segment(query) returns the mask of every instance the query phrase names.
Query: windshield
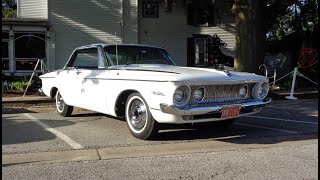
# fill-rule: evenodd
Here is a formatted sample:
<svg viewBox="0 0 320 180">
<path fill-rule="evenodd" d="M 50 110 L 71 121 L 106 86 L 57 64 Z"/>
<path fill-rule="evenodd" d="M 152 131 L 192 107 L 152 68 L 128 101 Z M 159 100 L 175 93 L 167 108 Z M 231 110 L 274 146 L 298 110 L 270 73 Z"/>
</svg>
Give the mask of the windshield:
<svg viewBox="0 0 320 180">
<path fill-rule="evenodd" d="M 172 59 L 168 53 L 163 49 L 152 47 L 142 46 L 122 45 L 118 45 L 117 48 L 118 59 L 118 63 L 117 64 L 116 51 L 116 47 L 114 44 L 113 46 L 109 46 L 105 47 L 105 50 L 107 54 L 107 56 L 112 66 L 113 65 L 117 65 L 142 64 L 164 64 L 175 65 L 174 61 Z"/>
</svg>

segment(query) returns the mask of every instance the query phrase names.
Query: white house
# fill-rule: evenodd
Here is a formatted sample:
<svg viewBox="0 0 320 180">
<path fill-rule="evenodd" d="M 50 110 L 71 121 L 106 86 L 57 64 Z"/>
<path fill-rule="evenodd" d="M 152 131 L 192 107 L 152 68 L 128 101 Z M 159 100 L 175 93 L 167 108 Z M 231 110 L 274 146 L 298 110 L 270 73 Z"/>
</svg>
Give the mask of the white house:
<svg viewBox="0 0 320 180">
<path fill-rule="evenodd" d="M 78 0 L 71 0 L 67 1 L 61 0 L 17 0 L 17 12 L 18 18 L 12 19 L 3 19 L 2 26 L 2 38 L 3 52 L 9 52 L 2 55 L 3 70 L 8 73 L 19 75 L 31 72 L 36 62 L 37 58 L 45 59 L 47 68 L 51 70 L 62 68 L 70 55 L 74 48 L 83 45 L 95 43 L 124 43 L 145 44 L 163 47 L 168 50 L 178 64 L 184 66 L 208 66 L 208 60 L 207 35 L 212 35 L 216 33 L 222 40 L 228 44 L 226 51 L 232 55 L 235 44 L 235 28 L 234 17 L 231 12 L 233 0 L 88 0 L 84 1 Z M 23 64 L 27 64 L 31 62 L 29 68 L 22 68 Z M 29 53 L 24 52 L 28 49 L 38 49 L 37 54 L 31 50 L 27 50 Z"/>
</svg>

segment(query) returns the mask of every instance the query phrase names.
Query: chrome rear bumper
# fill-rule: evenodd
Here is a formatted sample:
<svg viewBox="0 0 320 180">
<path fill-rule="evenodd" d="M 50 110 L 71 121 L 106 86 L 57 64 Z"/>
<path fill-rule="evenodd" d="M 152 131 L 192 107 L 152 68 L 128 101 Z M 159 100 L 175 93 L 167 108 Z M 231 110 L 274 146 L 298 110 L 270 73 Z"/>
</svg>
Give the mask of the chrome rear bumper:
<svg viewBox="0 0 320 180">
<path fill-rule="evenodd" d="M 225 105 L 218 105 L 201 107 L 197 107 L 186 109 L 180 109 L 174 106 L 169 105 L 165 104 L 160 104 L 160 108 L 163 113 L 166 113 L 176 115 L 197 115 L 221 111 Z M 231 105 L 239 105 L 242 109 L 242 107 L 246 107 L 259 108 L 264 106 L 270 103 L 271 102 L 271 98 L 265 98 L 265 99 L 260 101 L 258 100 L 254 100 L 241 103 L 228 104 L 228 106 Z"/>
</svg>

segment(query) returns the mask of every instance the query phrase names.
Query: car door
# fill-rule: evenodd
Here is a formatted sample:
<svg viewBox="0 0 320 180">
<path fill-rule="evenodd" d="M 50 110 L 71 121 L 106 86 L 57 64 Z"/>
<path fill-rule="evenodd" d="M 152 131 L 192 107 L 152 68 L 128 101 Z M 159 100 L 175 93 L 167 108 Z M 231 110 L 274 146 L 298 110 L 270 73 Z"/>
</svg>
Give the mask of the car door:
<svg viewBox="0 0 320 180">
<path fill-rule="evenodd" d="M 80 50 L 75 50 L 72 55 L 66 66 L 63 70 L 59 71 L 58 77 L 58 81 L 60 85 L 58 88 L 65 102 L 69 105 L 80 107 L 82 107 L 78 104 L 81 102 L 80 95 L 80 91 L 81 85 L 79 77 L 78 77 L 81 72 L 81 69 L 77 69 L 80 68 L 76 66 L 75 61 L 76 63 L 79 59 L 78 55 L 79 51 Z"/>
<path fill-rule="evenodd" d="M 88 108 L 92 102 L 88 100 L 87 94 L 89 94 L 86 87 L 90 86 L 90 81 L 86 80 L 86 77 L 92 76 L 94 70 L 98 68 L 98 55 L 96 47 L 92 47 L 88 48 L 77 49 L 74 53 L 72 58 L 65 69 L 65 74 L 61 80 L 63 83 L 63 91 L 65 95 L 64 99 L 71 105 L 84 108 Z"/>
<path fill-rule="evenodd" d="M 96 48 L 92 48 L 80 51 L 83 60 L 81 65 L 82 69 L 78 68 L 78 73 L 77 77 L 80 83 L 80 92 L 81 104 L 84 108 L 105 113 L 108 113 L 106 103 L 106 95 L 107 97 L 106 89 L 108 86 L 105 79 L 108 75 L 108 71 L 105 68 L 105 61 L 104 57 L 98 47 L 94 47 Z"/>
</svg>

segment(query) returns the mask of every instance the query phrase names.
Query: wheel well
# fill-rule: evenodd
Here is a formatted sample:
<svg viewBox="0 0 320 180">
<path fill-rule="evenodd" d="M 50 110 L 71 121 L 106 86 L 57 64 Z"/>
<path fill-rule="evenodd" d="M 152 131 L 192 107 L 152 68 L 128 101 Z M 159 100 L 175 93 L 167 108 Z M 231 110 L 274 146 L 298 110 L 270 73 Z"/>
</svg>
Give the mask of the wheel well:
<svg viewBox="0 0 320 180">
<path fill-rule="evenodd" d="M 121 93 L 118 97 L 116 101 L 115 108 L 115 112 L 117 117 L 124 117 L 125 115 L 125 107 L 126 101 L 129 95 L 135 92 L 138 92 L 135 90 L 128 90 L 121 92 Z"/>
<path fill-rule="evenodd" d="M 51 98 L 54 98 L 58 90 L 56 87 L 52 87 L 54 88 L 51 88 L 50 95 Z"/>
</svg>

